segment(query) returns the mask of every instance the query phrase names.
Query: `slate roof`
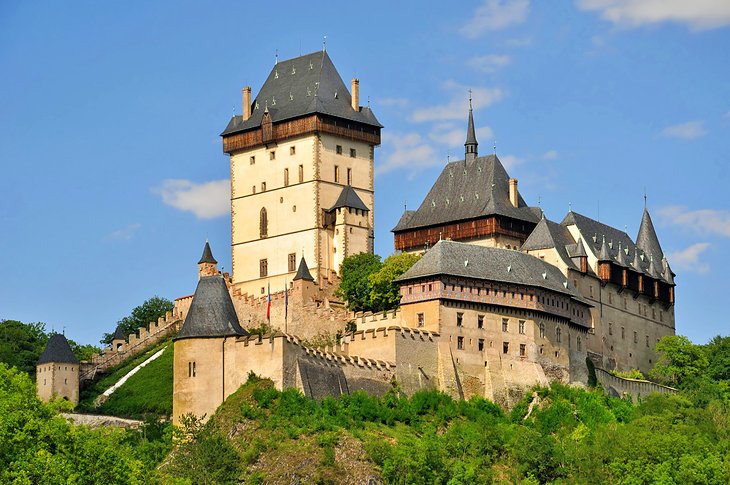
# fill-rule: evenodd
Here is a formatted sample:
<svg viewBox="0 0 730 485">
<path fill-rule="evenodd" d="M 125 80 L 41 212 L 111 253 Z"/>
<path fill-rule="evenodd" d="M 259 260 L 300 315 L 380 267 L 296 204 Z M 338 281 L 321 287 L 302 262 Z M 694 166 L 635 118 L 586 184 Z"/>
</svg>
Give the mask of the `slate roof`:
<svg viewBox="0 0 730 485">
<path fill-rule="evenodd" d="M 112 340 L 125 340 L 126 342 L 127 336 L 120 326 L 122 325 L 117 325 L 117 326 L 114 333 L 112 337 Z"/>
<path fill-rule="evenodd" d="M 54 334 L 51 335 L 45 348 L 38 361 L 38 364 L 42 364 L 51 362 L 77 364 L 80 362 L 73 352 L 65 336 L 61 334 Z"/>
<path fill-rule="evenodd" d="M 200 278 L 187 316 L 176 339 L 203 337 L 245 336 L 250 335 L 240 325 L 228 290 L 222 276 L 217 275 Z"/>
<path fill-rule="evenodd" d="M 409 222 L 410 220 L 416 212 L 412 210 L 405 210 L 398 222 L 396 226 L 391 231 L 396 232 L 409 227 Z"/>
<path fill-rule="evenodd" d="M 626 233 L 588 217 L 570 210 L 561 223 L 565 227 L 576 225 L 584 240 L 585 249 L 588 250 L 599 259 L 604 236 L 606 241 L 606 247 L 608 255 L 607 261 L 616 261 L 617 254 L 619 249 L 619 242 L 628 260 L 634 260 L 636 247 L 630 236 Z M 648 269 L 648 257 L 641 260 L 642 270 Z"/>
<path fill-rule="evenodd" d="M 486 280 L 537 287 L 567 295 L 576 300 L 589 304 L 576 290 L 564 284 L 568 281 L 558 268 L 536 257 L 522 252 L 499 248 L 478 246 L 471 244 L 442 240 L 435 245 L 407 271 L 394 281 L 406 281 L 430 276 L 441 275 L 457 276 L 482 280 Z"/>
<path fill-rule="evenodd" d="M 528 207 L 522 197 L 518 197 L 518 207 L 514 207 L 509 201 L 509 176 L 495 154 L 478 158 L 471 162 L 457 161 L 447 164 L 418 209 L 405 222 L 402 218 L 392 232 L 425 227 L 495 215 L 506 216 L 518 220 L 536 223 L 540 220 L 540 209 Z"/>
<path fill-rule="evenodd" d="M 330 211 L 335 209 L 344 207 L 358 209 L 365 211 L 370 211 L 354 190 L 351 185 L 346 185 L 342 190 L 334 204 L 330 209 Z"/>
<path fill-rule="evenodd" d="M 647 209 L 645 208 L 643 213 L 640 227 L 637 235 L 636 244 L 647 256 L 653 256 L 658 261 L 663 259 L 664 255 L 658 240 L 651 218 Z"/>
<path fill-rule="evenodd" d="M 301 257 L 297 272 L 293 280 L 295 281 L 297 280 L 314 281 L 304 257 Z"/>
<path fill-rule="evenodd" d="M 568 249 L 571 248 L 575 249 L 576 244 L 572 236 L 566 227 L 560 225 L 543 217 L 529 236 L 521 248 L 522 251 L 555 248 L 561 259 L 572 269 L 578 269 L 570 257 L 575 257 L 578 255 L 569 254 Z"/>
<path fill-rule="evenodd" d="M 473 118 L 473 112 L 470 107 L 469 111 L 467 131 L 467 135 L 465 143 L 465 146 L 473 145 L 477 147 L 478 143 L 476 138 Z"/>
<path fill-rule="evenodd" d="M 216 264 L 218 263 L 213 256 L 212 253 L 210 246 L 208 241 L 206 239 L 204 250 L 200 259 L 197 264 L 207 263 L 211 263 Z"/>
<path fill-rule="evenodd" d="M 242 116 L 234 116 L 221 135 L 226 135 L 259 127 L 265 110 L 267 109 L 274 123 L 316 113 L 328 115 L 380 128 L 381 125 L 369 107 L 361 107 L 358 112 L 351 107 L 351 95 L 341 78 L 327 53 L 322 50 L 299 57 L 279 62 L 274 66 L 256 98 L 252 102 L 251 117 L 244 121 Z"/>
</svg>

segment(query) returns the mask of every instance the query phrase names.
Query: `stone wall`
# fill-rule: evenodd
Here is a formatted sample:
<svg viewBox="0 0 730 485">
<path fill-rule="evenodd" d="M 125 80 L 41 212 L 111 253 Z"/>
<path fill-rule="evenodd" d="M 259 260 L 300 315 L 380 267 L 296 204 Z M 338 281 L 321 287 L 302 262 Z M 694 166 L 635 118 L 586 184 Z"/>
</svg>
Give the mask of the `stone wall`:
<svg viewBox="0 0 730 485">
<path fill-rule="evenodd" d="M 678 390 L 649 381 L 623 378 L 614 375 L 600 368 L 595 369 L 597 380 L 609 394 L 619 397 L 630 396 L 635 403 L 641 397 L 645 397 L 652 393 L 671 394 L 676 394 Z"/>
</svg>

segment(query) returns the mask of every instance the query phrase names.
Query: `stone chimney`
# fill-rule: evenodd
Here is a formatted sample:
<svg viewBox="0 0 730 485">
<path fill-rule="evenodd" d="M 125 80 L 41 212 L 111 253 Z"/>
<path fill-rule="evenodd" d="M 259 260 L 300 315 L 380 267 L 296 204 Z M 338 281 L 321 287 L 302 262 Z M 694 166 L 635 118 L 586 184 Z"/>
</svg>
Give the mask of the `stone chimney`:
<svg viewBox="0 0 730 485">
<path fill-rule="evenodd" d="M 518 185 L 518 180 L 514 178 L 509 178 L 509 198 L 511 203 L 514 207 L 518 207 L 519 202 Z"/>
<path fill-rule="evenodd" d="M 242 89 L 242 97 L 243 117 L 244 122 L 249 119 L 251 115 L 251 86 L 247 86 Z"/>
<path fill-rule="evenodd" d="M 358 111 L 360 110 L 359 101 L 359 79 L 353 78 L 351 82 L 351 88 L 352 106 L 353 110 Z"/>
</svg>

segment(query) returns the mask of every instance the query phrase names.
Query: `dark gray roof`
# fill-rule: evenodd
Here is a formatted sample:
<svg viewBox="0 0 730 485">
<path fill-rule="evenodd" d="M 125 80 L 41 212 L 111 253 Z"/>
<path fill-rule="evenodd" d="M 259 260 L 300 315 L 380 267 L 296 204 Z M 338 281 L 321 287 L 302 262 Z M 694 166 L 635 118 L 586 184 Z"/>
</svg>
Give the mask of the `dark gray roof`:
<svg viewBox="0 0 730 485">
<path fill-rule="evenodd" d="M 649 266 L 647 271 L 647 274 L 653 278 L 658 279 L 662 279 L 660 272 L 659 272 L 656 264 L 654 261 L 653 257 L 650 256 L 649 261 Z"/>
<path fill-rule="evenodd" d="M 49 339 L 45 349 L 38 360 L 38 364 L 42 364 L 51 362 L 77 364 L 79 361 L 73 352 L 65 336 L 61 334 L 52 334 Z"/>
<path fill-rule="evenodd" d="M 249 335 L 240 325 L 229 293 L 224 280 L 221 275 L 200 278 L 188 313 L 182 327 L 176 339 L 202 337 L 245 336 Z"/>
<path fill-rule="evenodd" d="M 359 209 L 365 211 L 370 211 L 354 190 L 351 185 L 346 185 L 342 190 L 334 204 L 330 209 L 331 210 L 344 207 Z"/>
<path fill-rule="evenodd" d="M 416 212 L 412 210 L 405 210 L 398 222 L 396 226 L 392 230 L 393 232 L 410 227 L 408 225 L 410 220 Z"/>
<path fill-rule="evenodd" d="M 608 245 L 604 234 L 602 241 L 599 254 L 598 255 L 598 261 L 604 262 L 605 261 L 611 262 L 613 259 L 610 253 Z"/>
<path fill-rule="evenodd" d="M 473 117 L 473 112 L 470 107 L 469 111 L 467 131 L 467 135 L 465 143 L 465 146 L 471 145 L 478 146 L 478 142 L 476 138 Z"/>
<path fill-rule="evenodd" d="M 402 219 L 393 231 L 398 231 L 431 226 L 478 218 L 491 215 L 500 215 L 527 222 L 536 223 L 540 220 L 540 212 L 538 208 L 528 207 L 522 197 L 518 196 L 518 207 L 514 207 L 509 201 L 509 176 L 495 154 L 484 157 L 479 157 L 470 162 L 458 161 L 448 163 L 434 184 L 419 208 L 404 224 Z"/>
<path fill-rule="evenodd" d="M 522 246 L 523 251 L 555 248 L 558 254 L 567 266 L 573 269 L 577 269 L 576 265 L 571 259 L 568 249 L 575 246 L 575 242 L 567 228 L 547 219 L 543 217 Z"/>
<path fill-rule="evenodd" d="M 206 239 L 204 250 L 200 259 L 198 262 L 198 264 L 206 263 L 210 263 L 217 264 L 217 262 L 213 256 L 212 253 L 210 246 L 208 241 Z"/>
<path fill-rule="evenodd" d="M 648 256 L 652 256 L 659 261 L 663 259 L 664 255 L 658 240 L 651 218 L 647 209 L 645 207 L 642 217 L 642 219 L 636 241 L 636 245 Z"/>
<path fill-rule="evenodd" d="M 588 302 L 571 287 L 566 285 L 567 279 L 558 268 L 536 257 L 522 252 L 500 248 L 486 247 L 471 244 L 442 240 L 435 245 L 418 261 L 396 281 L 406 281 L 430 276 L 441 275 L 457 276 L 482 280 L 486 280 L 537 287 L 568 295 L 577 300 L 586 303 Z"/>
<path fill-rule="evenodd" d="M 245 122 L 241 116 L 234 116 L 221 136 L 260 127 L 265 108 L 267 109 L 274 123 L 316 113 L 328 115 L 380 128 L 382 126 L 372 112 L 369 107 L 364 107 L 357 111 L 352 108 L 351 95 L 326 52 L 320 51 L 280 62 L 275 65 L 252 104 L 251 117 Z"/>
<path fill-rule="evenodd" d="M 587 257 L 587 253 L 584 246 L 582 238 L 579 238 L 577 243 L 574 248 L 571 248 L 570 253 L 571 258 L 583 257 Z"/>
<path fill-rule="evenodd" d="M 662 276 L 665 281 L 671 285 L 675 285 L 674 277 L 676 276 L 671 269 L 669 265 L 668 261 L 665 256 L 662 261 L 664 270 L 663 268 Z"/>
<path fill-rule="evenodd" d="M 620 266 L 624 267 L 628 267 L 628 265 L 626 259 L 626 254 L 623 250 L 621 241 L 619 241 L 619 246 L 618 250 L 616 254 L 616 258 L 615 262 Z"/>
<path fill-rule="evenodd" d="M 314 281 L 304 257 L 301 257 L 297 272 L 293 280 L 295 281 L 297 280 Z"/>
<path fill-rule="evenodd" d="M 117 325 L 117 326 L 114 333 L 112 337 L 112 340 L 125 340 L 126 342 L 127 336 L 120 326 L 122 325 Z"/>
</svg>

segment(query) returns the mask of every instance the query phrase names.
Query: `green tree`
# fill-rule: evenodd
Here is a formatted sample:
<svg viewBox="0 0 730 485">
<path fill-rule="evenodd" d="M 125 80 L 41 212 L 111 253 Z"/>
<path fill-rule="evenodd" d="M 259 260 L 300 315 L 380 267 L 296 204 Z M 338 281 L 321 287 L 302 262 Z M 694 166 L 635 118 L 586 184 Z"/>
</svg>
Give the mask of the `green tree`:
<svg viewBox="0 0 730 485">
<path fill-rule="evenodd" d="M 358 253 L 344 259 L 341 269 L 341 279 L 339 287 L 337 291 L 337 296 L 346 300 L 349 309 L 353 311 L 359 311 L 370 309 L 370 288 L 368 279 L 370 275 L 378 271 L 382 265 L 380 256 L 370 253 Z"/>
<path fill-rule="evenodd" d="M 707 373 L 708 377 L 718 381 L 726 380 L 730 380 L 730 337 L 722 337 L 718 335 L 711 340 L 705 347 L 708 359 L 708 366 Z"/>
<path fill-rule="evenodd" d="M 685 382 L 701 375 L 708 368 L 708 361 L 706 353 L 702 346 L 695 345 L 686 336 L 676 335 L 662 337 L 656 346 L 656 351 L 660 354 L 660 358 L 650 372 L 650 376 L 667 384 L 681 387 Z"/>
<path fill-rule="evenodd" d="M 168 299 L 157 296 L 153 296 L 142 304 L 134 308 L 129 316 L 123 318 L 117 322 L 117 326 L 120 326 L 125 335 L 136 333 L 139 328 L 148 326 L 150 322 L 157 321 L 159 317 L 164 316 L 166 312 L 172 311 L 174 304 Z M 110 344 L 114 332 L 103 334 L 101 344 Z"/>
<path fill-rule="evenodd" d="M 420 259 L 420 256 L 409 253 L 402 253 L 389 256 L 383 263 L 380 269 L 369 276 L 368 281 L 370 289 L 370 303 L 372 311 L 381 311 L 394 309 L 398 307 L 400 303 L 400 285 L 393 281 L 404 273 Z"/>
<path fill-rule="evenodd" d="M 0 361 L 5 363 L 31 375 L 35 375 L 36 364 L 47 343 L 48 336 L 45 332 L 45 324 L 39 322 L 26 324 L 22 322 L 13 320 L 0 320 Z"/>
</svg>

